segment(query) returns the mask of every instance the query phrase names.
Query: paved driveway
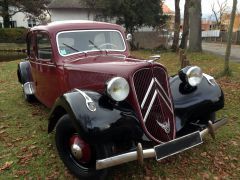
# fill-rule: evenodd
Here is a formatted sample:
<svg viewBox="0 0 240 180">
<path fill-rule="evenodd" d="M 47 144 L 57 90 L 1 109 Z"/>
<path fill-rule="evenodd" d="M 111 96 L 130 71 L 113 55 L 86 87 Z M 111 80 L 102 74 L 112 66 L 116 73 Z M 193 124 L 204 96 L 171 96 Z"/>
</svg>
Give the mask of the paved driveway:
<svg viewBox="0 0 240 180">
<path fill-rule="evenodd" d="M 226 44 L 210 43 L 202 42 L 202 49 L 207 52 L 213 53 L 224 57 L 225 55 L 226 48 Z M 231 50 L 230 60 L 236 61 L 240 62 L 240 45 L 232 45 Z"/>
</svg>

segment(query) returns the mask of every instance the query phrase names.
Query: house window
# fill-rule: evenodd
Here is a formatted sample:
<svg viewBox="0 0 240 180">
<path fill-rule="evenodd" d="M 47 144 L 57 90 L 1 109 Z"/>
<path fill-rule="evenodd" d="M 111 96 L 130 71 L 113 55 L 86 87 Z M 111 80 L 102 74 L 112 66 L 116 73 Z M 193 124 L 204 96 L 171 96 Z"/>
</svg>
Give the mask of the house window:
<svg viewBox="0 0 240 180">
<path fill-rule="evenodd" d="M 17 22 L 12 20 L 10 22 L 10 27 L 13 28 L 17 27 Z"/>
<path fill-rule="evenodd" d="M 36 26 L 36 20 L 34 19 L 28 19 L 28 27 L 32 27 Z"/>
</svg>

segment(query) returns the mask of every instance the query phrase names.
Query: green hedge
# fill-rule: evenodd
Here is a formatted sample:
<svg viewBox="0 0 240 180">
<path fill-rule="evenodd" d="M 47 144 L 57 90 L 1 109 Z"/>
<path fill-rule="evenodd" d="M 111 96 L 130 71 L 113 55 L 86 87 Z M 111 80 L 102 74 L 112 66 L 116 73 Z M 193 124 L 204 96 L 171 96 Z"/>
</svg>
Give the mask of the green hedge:
<svg viewBox="0 0 240 180">
<path fill-rule="evenodd" d="M 27 29 L 23 28 L 1 28 L 0 31 L 0 43 L 25 43 L 26 39 Z"/>
</svg>

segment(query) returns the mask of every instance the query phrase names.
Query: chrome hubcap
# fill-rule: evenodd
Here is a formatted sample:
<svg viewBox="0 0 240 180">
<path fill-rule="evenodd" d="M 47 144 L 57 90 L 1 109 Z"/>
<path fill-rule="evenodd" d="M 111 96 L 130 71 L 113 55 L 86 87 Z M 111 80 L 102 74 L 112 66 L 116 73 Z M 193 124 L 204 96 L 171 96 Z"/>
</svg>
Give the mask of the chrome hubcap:
<svg viewBox="0 0 240 180">
<path fill-rule="evenodd" d="M 71 145 L 71 151 L 75 158 L 79 160 L 82 158 L 82 151 L 81 147 L 77 144 L 76 145 L 75 143 Z"/>
<path fill-rule="evenodd" d="M 84 164 L 89 162 L 91 159 L 91 151 L 90 146 L 81 139 L 79 135 L 75 134 L 69 139 L 69 145 L 70 151 L 73 157 L 79 162 Z"/>
</svg>

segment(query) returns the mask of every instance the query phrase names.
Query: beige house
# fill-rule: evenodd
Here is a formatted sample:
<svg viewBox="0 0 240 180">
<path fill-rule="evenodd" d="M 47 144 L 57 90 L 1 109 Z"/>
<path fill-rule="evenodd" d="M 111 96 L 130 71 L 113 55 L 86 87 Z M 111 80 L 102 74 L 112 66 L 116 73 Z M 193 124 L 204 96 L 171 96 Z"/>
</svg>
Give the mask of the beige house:
<svg viewBox="0 0 240 180">
<path fill-rule="evenodd" d="M 228 30 L 227 29 L 229 26 L 230 22 L 231 14 L 227 13 L 226 12 L 223 16 L 222 20 L 223 19 L 222 25 L 223 23 L 224 30 Z M 238 14 L 240 13 L 236 14 L 234 23 L 233 32 L 240 31 L 240 14 Z"/>
<path fill-rule="evenodd" d="M 167 29 L 171 30 L 169 31 L 174 31 L 175 16 L 175 12 L 170 9 L 167 5 L 163 4 L 162 9 L 163 7 L 163 12 L 164 14 L 169 16 L 169 20 L 167 22 Z"/>
</svg>

